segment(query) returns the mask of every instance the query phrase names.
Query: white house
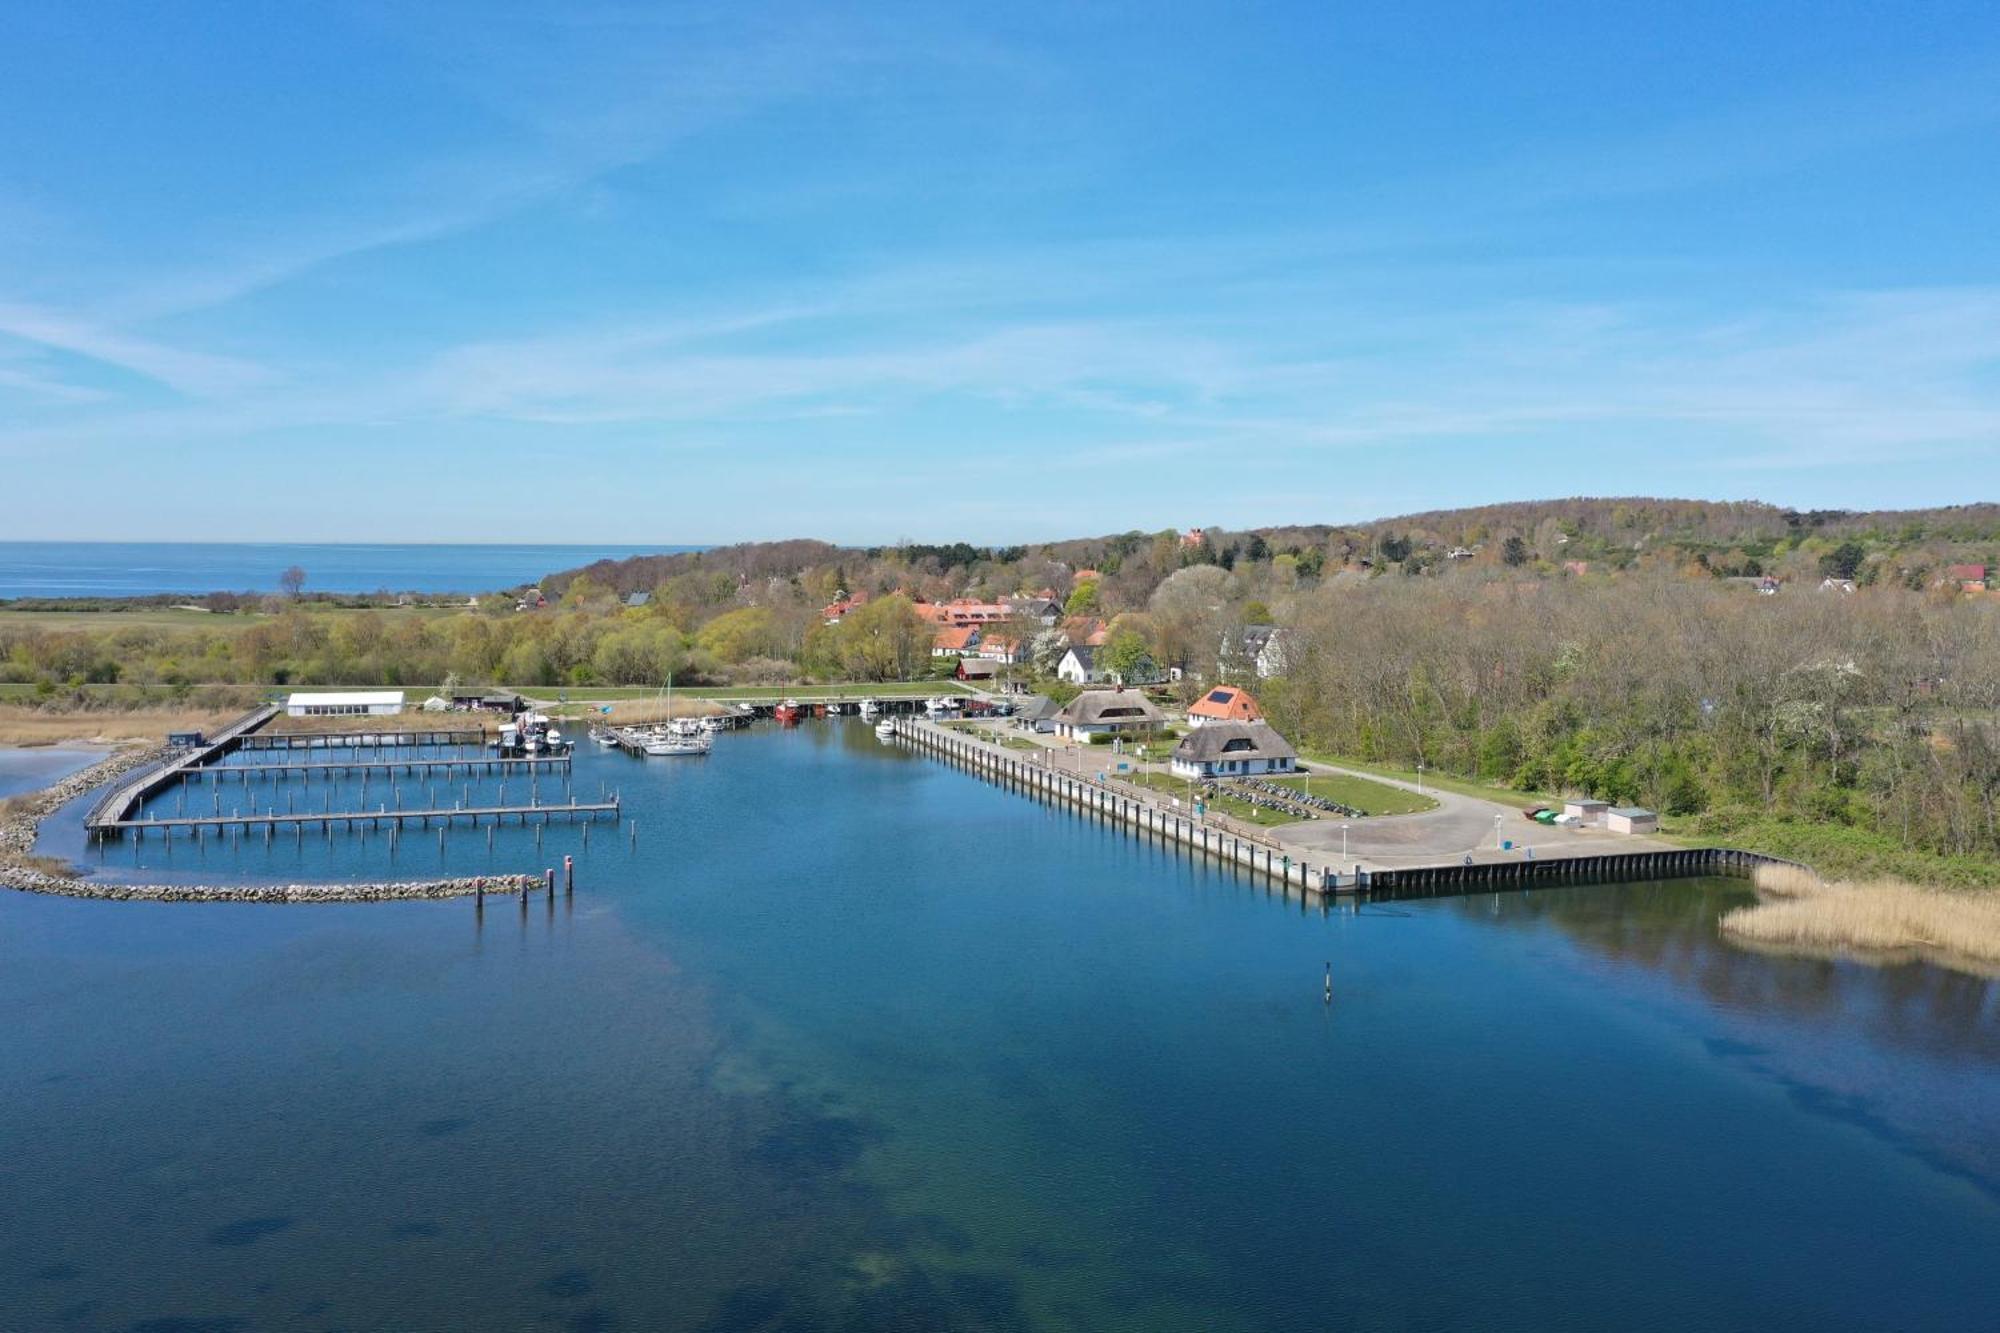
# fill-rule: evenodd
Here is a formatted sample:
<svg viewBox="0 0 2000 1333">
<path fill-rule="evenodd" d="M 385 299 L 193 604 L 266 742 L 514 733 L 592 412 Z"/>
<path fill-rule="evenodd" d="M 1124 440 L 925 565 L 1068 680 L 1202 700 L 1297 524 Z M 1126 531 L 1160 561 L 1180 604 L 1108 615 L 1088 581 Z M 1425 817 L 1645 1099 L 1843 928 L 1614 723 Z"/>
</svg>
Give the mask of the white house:
<svg viewBox="0 0 2000 1333">
<path fill-rule="evenodd" d="M 1255 667 L 1257 676 L 1261 679 L 1284 674 L 1288 668 L 1286 649 L 1289 634 L 1281 628 L 1273 628 L 1255 653 Z"/>
<path fill-rule="evenodd" d="M 1297 751 L 1274 729 L 1264 722 L 1216 721 L 1191 732 L 1177 744 L 1171 755 L 1171 769 L 1175 776 L 1197 779 L 1294 772 L 1297 764 Z"/>
<path fill-rule="evenodd" d="M 286 706 L 287 714 L 292 717 L 375 715 L 396 715 L 404 711 L 405 697 L 404 691 L 353 691 L 349 692 L 300 692 L 289 695 Z"/>
<path fill-rule="evenodd" d="M 1098 683 L 1105 679 L 1103 674 L 1096 664 L 1096 649 L 1093 645 L 1077 644 L 1069 647 L 1057 665 L 1056 676 L 1066 682 L 1082 685 Z"/>
</svg>

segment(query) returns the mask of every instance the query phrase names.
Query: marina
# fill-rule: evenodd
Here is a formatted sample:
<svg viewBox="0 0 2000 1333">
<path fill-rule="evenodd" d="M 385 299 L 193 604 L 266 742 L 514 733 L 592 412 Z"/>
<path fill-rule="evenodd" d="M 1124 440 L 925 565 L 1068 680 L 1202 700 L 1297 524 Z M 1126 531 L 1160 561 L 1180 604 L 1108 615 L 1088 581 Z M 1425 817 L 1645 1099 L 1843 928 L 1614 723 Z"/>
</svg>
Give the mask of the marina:
<svg viewBox="0 0 2000 1333">
<path fill-rule="evenodd" d="M 1775 1300 L 1815 1328 L 1939 1327 L 1997 1294 L 1983 1255 L 2000 1236 L 1992 984 L 1917 967 L 1883 971 L 1742 952 L 1717 937 L 1715 916 L 1748 895 L 1740 878 L 1564 884 L 1393 902 L 1305 892 L 1230 860 L 839 720 L 733 732 L 705 762 L 641 761 L 589 745 L 574 756 L 576 792 L 620 788 L 620 818 L 519 820 L 387 833 L 124 838 L 85 860 L 105 897 L 132 879 L 187 897 L 161 905 L 0 894 L 0 1002 L 23 1018 L 0 1035 L 1 1154 L 38 1163 L 3 1192 L 13 1245 L 0 1248 L 0 1307 L 41 1328 L 88 1292 L 104 1329 L 204 1319 L 278 1328 L 552 1326 L 755 1328 L 769 1310 L 801 1327 L 1183 1331 L 1328 1327 L 1368 1311 L 1526 1333 L 1558 1309 L 1579 1325 L 1657 1330 L 1750 1325 Z M 200 901 L 209 887 L 277 903 L 289 883 L 346 883 L 358 898 L 398 871 L 465 897 L 272 908 Z M 1460 1257 L 1415 1297 L 1390 1256 L 1440 1244 Z M 1707 1199 L 1746 1177 L 1759 1182 L 1722 1238 Z M 1329 1226 L 1345 1238 L 1307 1266 L 1288 1257 L 1290 1237 Z M 75 808 L 44 832 L 50 856 L 86 845 Z M 1923 1280 L 1891 1294 L 1872 1277 L 1885 1265 Z M 1613 1243 L 1643 1224 L 1649 1246 Z"/>
</svg>

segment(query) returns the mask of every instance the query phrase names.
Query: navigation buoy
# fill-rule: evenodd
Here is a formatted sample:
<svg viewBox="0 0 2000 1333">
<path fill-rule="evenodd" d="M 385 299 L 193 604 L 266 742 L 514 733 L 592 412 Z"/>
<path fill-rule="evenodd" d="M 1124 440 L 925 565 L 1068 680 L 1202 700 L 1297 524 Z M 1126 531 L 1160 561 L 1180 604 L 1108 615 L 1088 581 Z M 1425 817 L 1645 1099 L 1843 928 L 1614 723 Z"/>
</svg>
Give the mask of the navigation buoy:
<svg viewBox="0 0 2000 1333">
<path fill-rule="evenodd" d="M 1324 1003 L 1330 1005 L 1333 998 L 1333 991 L 1331 975 L 1331 964 L 1329 959 L 1325 966 L 1324 995 Z"/>
</svg>

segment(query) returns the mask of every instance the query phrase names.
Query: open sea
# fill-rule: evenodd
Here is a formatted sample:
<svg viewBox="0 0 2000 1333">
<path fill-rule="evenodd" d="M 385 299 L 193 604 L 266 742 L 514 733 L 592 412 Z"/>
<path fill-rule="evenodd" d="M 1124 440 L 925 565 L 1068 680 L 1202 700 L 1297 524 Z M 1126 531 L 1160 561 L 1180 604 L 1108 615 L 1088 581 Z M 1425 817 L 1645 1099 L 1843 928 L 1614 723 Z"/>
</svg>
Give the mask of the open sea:
<svg viewBox="0 0 2000 1333">
<path fill-rule="evenodd" d="M 40 849 L 144 880 L 467 874 L 577 863 L 574 897 L 312 906 L 95 902 L 0 894 L 0 1329 L 121 1333 L 472 1329 L 720 1333 L 1295 1333 L 1299 1330 L 1967 1330 L 1993 1327 L 2000 1289 L 2000 981 L 1928 968 L 1775 957 L 1727 945 L 1715 919 L 1748 891 L 1729 878 L 1557 888 L 1327 910 L 877 740 L 865 724 L 833 720 L 722 735 L 708 759 L 642 760 L 588 749 L 542 799 L 620 789 L 628 823 L 421 832 L 153 839 L 86 850 L 76 805 L 46 826 Z M 153 799 L 153 811 L 483 804 L 499 779 L 332 779 L 196 783 Z"/>
<path fill-rule="evenodd" d="M 295 565 L 307 572 L 307 593 L 479 593 L 518 586 L 546 575 L 602 559 L 697 550 L 697 546 L 199 543 L 47 542 L 0 542 L 0 599 L 118 597 L 225 592 L 277 593 L 281 572 Z"/>
</svg>

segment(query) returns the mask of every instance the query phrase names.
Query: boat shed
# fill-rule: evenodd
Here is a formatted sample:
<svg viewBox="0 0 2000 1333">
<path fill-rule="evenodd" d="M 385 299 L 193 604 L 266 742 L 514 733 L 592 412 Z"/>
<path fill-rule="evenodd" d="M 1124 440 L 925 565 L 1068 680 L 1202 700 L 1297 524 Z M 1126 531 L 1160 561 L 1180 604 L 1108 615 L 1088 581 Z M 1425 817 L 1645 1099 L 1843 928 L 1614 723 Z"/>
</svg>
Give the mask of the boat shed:
<svg viewBox="0 0 2000 1333">
<path fill-rule="evenodd" d="M 287 698 L 286 711 L 289 717 L 332 716 L 387 715 L 399 714 L 405 709 L 404 691 L 352 691 L 348 692 L 294 692 Z"/>
<path fill-rule="evenodd" d="M 1585 798 L 1564 801 L 1563 812 L 1565 816 L 1574 818 L 1578 825 L 1588 827 L 1598 827 L 1604 824 L 1609 807 L 1606 801 Z"/>
<path fill-rule="evenodd" d="M 1658 831 L 1658 816 L 1655 812 L 1639 807 L 1616 807 L 1608 810 L 1605 817 L 1605 826 L 1611 832 L 1625 834 L 1650 834 Z"/>
<path fill-rule="evenodd" d="M 1298 752 L 1275 729 L 1262 722 L 1216 721 L 1192 731 L 1177 744 L 1170 760 L 1174 776 L 1197 779 L 1295 772 Z"/>
</svg>

